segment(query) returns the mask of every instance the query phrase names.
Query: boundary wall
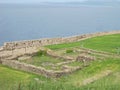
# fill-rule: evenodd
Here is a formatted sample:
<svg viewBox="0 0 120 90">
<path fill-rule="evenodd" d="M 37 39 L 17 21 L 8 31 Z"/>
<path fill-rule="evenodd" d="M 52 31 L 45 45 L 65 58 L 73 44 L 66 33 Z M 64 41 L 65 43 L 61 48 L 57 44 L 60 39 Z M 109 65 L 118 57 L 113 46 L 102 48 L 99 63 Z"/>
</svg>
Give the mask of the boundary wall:
<svg viewBox="0 0 120 90">
<path fill-rule="evenodd" d="M 51 38 L 45 39 L 31 40 L 22 41 L 8 42 L 4 43 L 4 45 L 2 47 L 3 50 L 11 50 L 23 48 L 36 47 L 45 46 L 46 45 L 59 44 L 66 43 L 75 42 L 87 39 L 93 37 L 106 35 L 115 34 L 120 34 L 120 30 L 118 30 L 116 31 L 102 32 L 95 33 L 91 34 L 87 34 L 75 36 L 70 37 L 58 38 Z"/>
<path fill-rule="evenodd" d="M 2 60 L 2 64 L 5 65 L 6 65 L 12 68 L 25 71 L 37 74 L 45 76 L 51 78 L 49 77 L 55 78 L 59 78 L 61 76 L 72 73 L 73 72 L 79 70 L 83 68 L 83 66 L 81 67 L 75 67 L 68 70 L 59 71 L 49 70 L 44 69 L 46 68 L 41 67 L 37 67 L 33 65 L 28 64 L 19 62 L 20 61 L 12 60 Z"/>
</svg>

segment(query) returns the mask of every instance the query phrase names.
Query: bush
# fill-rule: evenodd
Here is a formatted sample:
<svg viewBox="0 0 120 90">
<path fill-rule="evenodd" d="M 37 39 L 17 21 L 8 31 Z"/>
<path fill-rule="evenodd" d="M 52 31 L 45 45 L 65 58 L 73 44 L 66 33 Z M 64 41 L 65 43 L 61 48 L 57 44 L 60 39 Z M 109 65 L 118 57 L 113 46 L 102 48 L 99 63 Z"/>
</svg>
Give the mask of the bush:
<svg viewBox="0 0 120 90">
<path fill-rule="evenodd" d="M 66 49 L 66 53 L 72 53 L 74 51 L 71 49 L 67 50 Z"/>
<path fill-rule="evenodd" d="M 45 50 L 39 50 L 37 54 L 38 56 L 42 56 L 47 54 L 47 51 Z"/>
</svg>

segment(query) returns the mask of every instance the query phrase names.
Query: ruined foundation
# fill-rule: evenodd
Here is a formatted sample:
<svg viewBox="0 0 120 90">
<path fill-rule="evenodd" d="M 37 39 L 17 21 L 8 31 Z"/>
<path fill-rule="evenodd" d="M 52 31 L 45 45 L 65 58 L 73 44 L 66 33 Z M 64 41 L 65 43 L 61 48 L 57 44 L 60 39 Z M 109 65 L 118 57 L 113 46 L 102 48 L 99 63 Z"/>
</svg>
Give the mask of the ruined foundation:
<svg viewBox="0 0 120 90">
<path fill-rule="evenodd" d="M 57 44 L 66 43 L 75 42 L 87 39 L 93 37 L 106 35 L 115 34 L 120 34 L 120 31 L 113 31 L 109 32 L 104 32 L 92 34 L 88 34 L 84 35 L 70 37 L 64 38 L 56 38 L 48 39 L 32 40 L 23 41 L 9 42 L 5 43 L 1 48 L 0 46 L 0 64 L 6 65 L 13 68 L 29 72 L 46 76 L 47 77 L 52 77 L 57 78 L 63 75 L 69 74 L 75 71 L 82 69 L 85 66 L 83 65 L 84 66 L 73 67 L 63 66 L 64 70 L 60 71 L 48 70 L 42 67 L 38 67 L 33 65 L 20 62 L 18 60 L 19 57 L 27 55 L 28 56 L 32 56 L 34 55 L 39 51 L 35 48 L 41 47 L 47 45 Z M 92 57 L 80 56 L 77 57 L 75 61 L 74 58 L 70 57 L 67 57 L 58 55 L 52 51 L 51 50 L 47 50 L 47 55 L 52 57 L 57 58 L 63 59 L 66 61 L 61 63 L 59 63 L 55 65 L 60 65 L 69 63 L 77 61 L 83 62 L 84 64 L 84 61 L 91 61 L 96 59 Z M 97 52 L 92 50 L 88 50 L 87 53 L 91 52 L 98 53 L 102 53 L 104 52 Z M 30 51 L 28 50 L 30 47 Z M 85 50 L 87 49 L 82 48 Z M 108 54 L 109 53 L 104 53 L 106 54 Z M 20 51 L 21 49 L 21 53 Z"/>
</svg>

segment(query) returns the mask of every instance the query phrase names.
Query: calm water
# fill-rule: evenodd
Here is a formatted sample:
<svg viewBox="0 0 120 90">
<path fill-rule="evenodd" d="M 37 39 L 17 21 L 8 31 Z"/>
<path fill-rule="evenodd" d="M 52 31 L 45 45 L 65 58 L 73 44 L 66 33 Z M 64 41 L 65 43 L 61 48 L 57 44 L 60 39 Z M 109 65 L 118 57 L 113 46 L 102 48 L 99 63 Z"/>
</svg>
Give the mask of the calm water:
<svg viewBox="0 0 120 90">
<path fill-rule="evenodd" d="M 85 6 L 77 7 L 51 7 L 31 6 L 17 6 L 11 5 L 13 6 L 5 5 L 1 5 L 0 8 L 0 45 L 4 44 L 2 43 L 8 41 L 24 40 L 31 39 L 35 39 L 51 37 L 58 37 L 75 35 L 88 33 L 104 31 L 115 30 L 120 30 L 120 8 L 118 7 L 102 7 L 104 6 L 98 7 Z"/>
</svg>

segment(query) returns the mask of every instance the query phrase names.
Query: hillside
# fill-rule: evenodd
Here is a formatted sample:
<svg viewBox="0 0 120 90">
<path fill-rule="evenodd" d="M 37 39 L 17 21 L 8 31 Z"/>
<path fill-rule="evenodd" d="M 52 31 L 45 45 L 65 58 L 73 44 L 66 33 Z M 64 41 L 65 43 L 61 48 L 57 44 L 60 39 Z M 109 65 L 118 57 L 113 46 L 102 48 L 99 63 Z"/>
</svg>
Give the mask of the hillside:
<svg viewBox="0 0 120 90">
<path fill-rule="evenodd" d="M 115 34 L 111 35 L 108 35 L 95 37 L 84 40 L 77 42 L 70 43 L 64 44 L 58 44 L 45 46 L 45 48 L 49 49 L 53 51 L 57 54 L 61 56 L 66 56 L 76 58 L 78 55 L 83 54 L 87 56 L 94 57 L 97 59 L 90 61 L 82 63 L 87 65 L 83 68 L 72 73 L 64 75 L 58 78 L 47 78 L 42 75 L 38 75 L 22 71 L 13 69 L 9 67 L 2 65 L 0 65 L 0 90 L 119 90 L 120 88 L 120 50 L 119 52 L 120 45 L 120 41 L 119 43 L 120 38 L 120 34 Z M 31 59 L 29 61 L 27 60 L 26 59 L 21 61 L 22 62 L 28 63 L 36 66 L 41 65 L 45 67 L 47 69 L 51 69 L 59 70 L 61 66 L 59 67 L 49 67 L 48 63 L 47 64 L 47 67 L 45 65 L 46 63 L 43 62 L 47 62 L 55 63 L 53 64 L 64 62 L 60 59 L 62 61 L 59 61 L 53 58 L 46 56 L 45 52 L 41 54 L 41 52 L 40 52 L 32 58 L 34 60 L 33 63 Z M 64 64 L 71 67 L 81 66 L 81 62 L 71 62 L 73 63 Z"/>
</svg>

